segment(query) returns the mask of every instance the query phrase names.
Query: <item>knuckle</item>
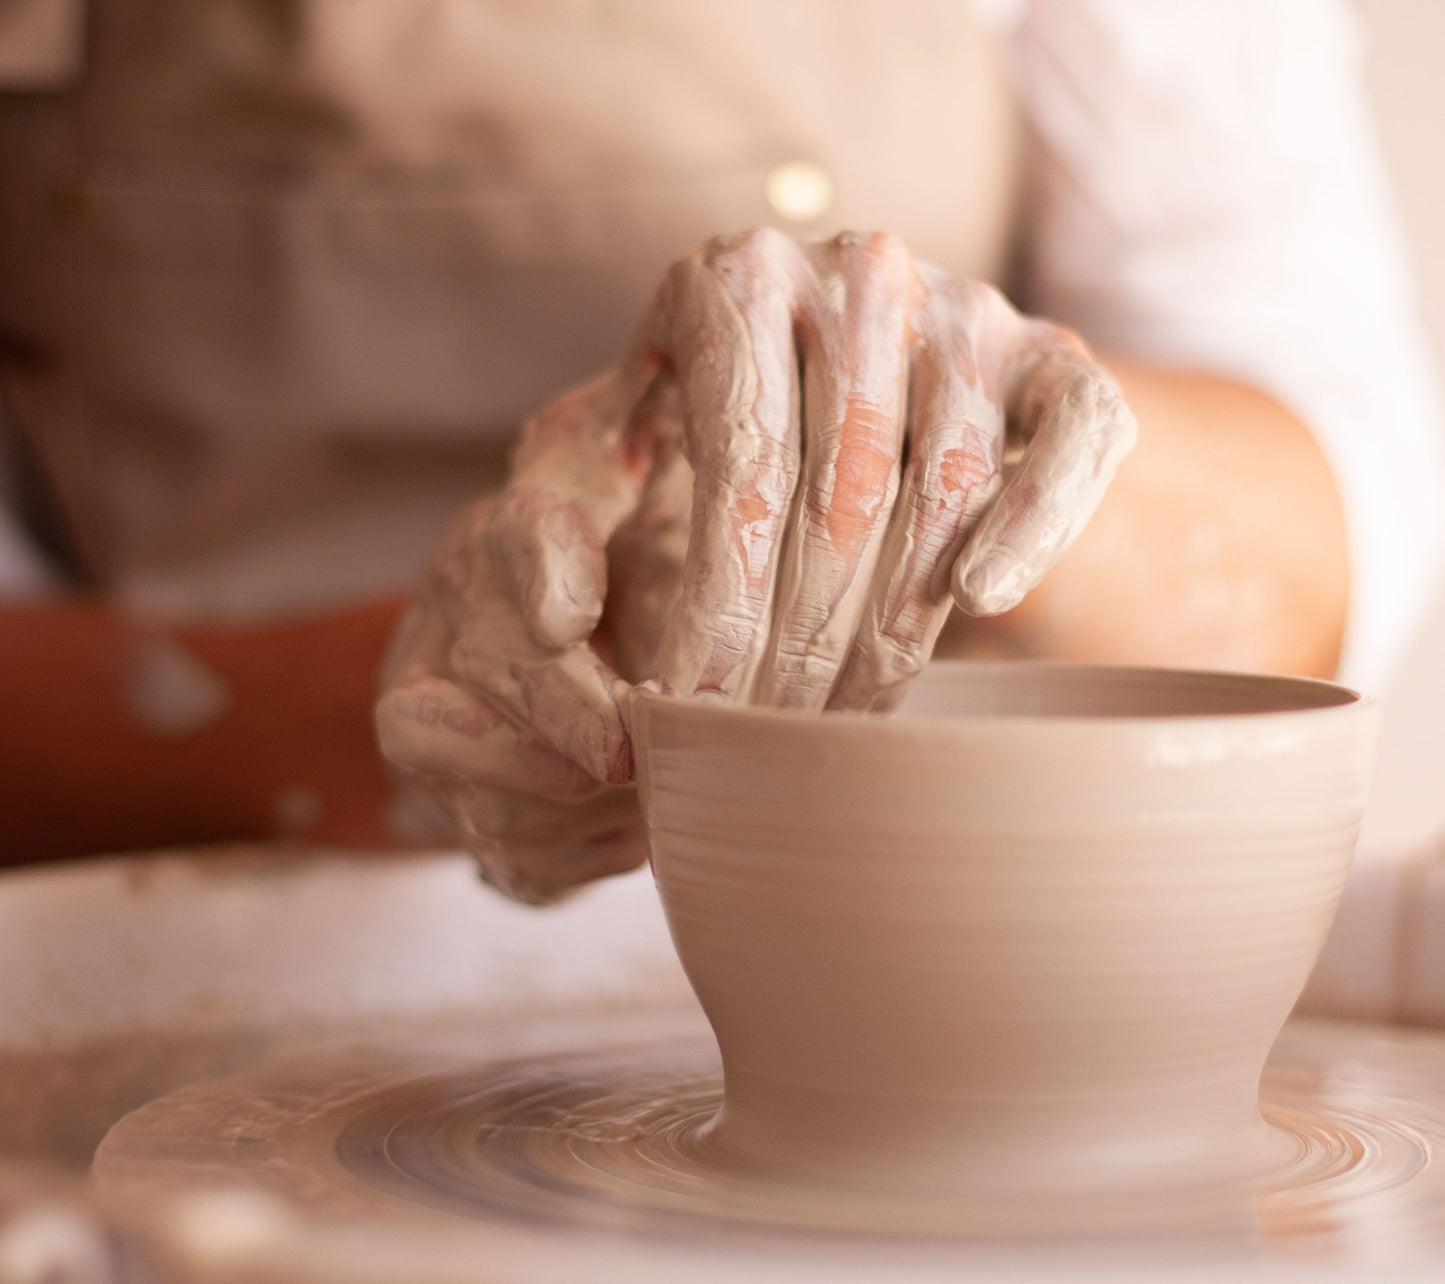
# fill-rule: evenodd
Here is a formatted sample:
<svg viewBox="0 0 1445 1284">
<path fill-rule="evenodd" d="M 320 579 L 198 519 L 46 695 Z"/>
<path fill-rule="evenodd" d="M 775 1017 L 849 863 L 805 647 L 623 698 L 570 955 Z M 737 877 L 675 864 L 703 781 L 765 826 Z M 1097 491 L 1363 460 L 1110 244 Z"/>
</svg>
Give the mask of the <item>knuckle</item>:
<svg viewBox="0 0 1445 1284">
<path fill-rule="evenodd" d="M 514 565 L 544 566 L 558 559 L 595 558 L 601 556 L 603 545 L 590 511 L 577 499 L 566 499 L 531 486 L 518 486 L 509 490 L 493 513 L 487 532 L 486 543 L 488 550 L 503 563 Z"/>
<path fill-rule="evenodd" d="M 1016 314 L 1011 304 L 1003 293 L 990 283 L 970 278 L 949 277 L 945 282 L 933 285 L 929 301 L 929 316 L 938 334 L 948 336 L 967 347 L 972 362 L 978 337 L 987 325 L 1011 327 Z"/>
<path fill-rule="evenodd" d="M 798 253 L 796 242 L 779 230 L 768 227 L 760 227 L 733 234 L 713 238 L 703 247 L 702 260 L 704 264 L 725 274 L 740 274 L 751 279 L 767 279 L 784 274 L 789 270 Z"/>
<path fill-rule="evenodd" d="M 879 230 L 868 232 L 846 231 L 838 234 L 831 243 L 840 263 L 864 268 L 872 275 L 902 279 L 910 277 L 913 271 L 913 256 L 902 238 L 891 232 Z"/>
<path fill-rule="evenodd" d="M 874 646 L 874 668 L 880 679 L 888 681 L 903 680 L 917 676 L 926 665 L 922 639 L 915 634 L 901 630 L 895 623 L 884 626 L 877 636 Z"/>
<path fill-rule="evenodd" d="M 893 495 L 888 490 L 860 489 L 850 493 L 841 493 L 838 487 L 829 487 L 820 482 L 810 482 L 803 493 L 801 508 L 804 520 L 818 533 L 826 535 L 828 542 L 837 546 L 841 539 L 844 546 L 861 552 L 858 543 L 882 518 Z"/>
<path fill-rule="evenodd" d="M 1002 290 L 991 282 L 970 278 L 955 278 L 953 290 L 958 299 L 988 312 L 997 312 L 1010 317 L 1017 315 L 1013 304 Z"/>
<path fill-rule="evenodd" d="M 454 588 L 467 581 L 470 568 L 486 538 L 492 523 L 499 499 L 498 495 L 490 495 L 469 505 L 450 522 L 428 559 L 425 577 L 443 588 Z"/>
<path fill-rule="evenodd" d="M 841 421 L 828 424 L 827 428 L 858 444 L 859 448 L 886 455 L 891 463 L 901 448 L 900 414 L 876 397 L 861 389 L 848 396 L 846 407 Z"/>
<path fill-rule="evenodd" d="M 1023 343 L 1043 356 L 1070 359 L 1086 358 L 1088 350 L 1082 339 L 1075 331 L 1060 323 L 1046 318 L 1031 316 L 1021 317 Z"/>
<path fill-rule="evenodd" d="M 1107 374 L 1100 381 L 1097 393 L 1100 417 L 1104 422 L 1109 436 L 1118 444 L 1131 446 L 1137 441 L 1138 429 L 1137 420 L 1118 385 Z"/>
<path fill-rule="evenodd" d="M 770 505 L 782 506 L 788 502 L 796 486 L 800 471 L 800 461 L 795 451 L 756 428 L 743 426 L 699 464 L 699 474 L 703 480 L 730 494 L 755 494 Z"/>
<path fill-rule="evenodd" d="M 925 641 L 935 606 L 921 586 L 897 594 L 880 615 L 872 632 L 877 649 L 902 664 L 921 667 L 924 661 Z"/>
<path fill-rule="evenodd" d="M 806 525 L 815 529 L 825 528 L 829 524 L 832 507 L 828 493 L 818 482 L 807 485 L 801 501 L 801 514 Z"/>
<path fill-rule="evenodd" d="M 920 459 L 921 478 L 918 489 L 922 497 L 936 507 L 959 511 L 979 502 L 996 484 L 1001 469 L 997 444 L 970 427 L 961 434 L 936 432 Z"/>
<path fill-rule="evenodd" d="M 907 682 L 923 671 L 928 660 L 927 631 L 933 608 L 926 600 L 914 597 L 891 607 L 873 626 L 862 631 L 849 663 L 855 680 L 873 691 L 881 691 Z"/>
<path fill-rule="evenodd" d="M 808 622 L 801 621 L 783 631 L 779 638 L 774 663 L 778 689 L 821 694 L 830 686 L 837 676 L 847 647 L 846 639 L 833 636 L 823 627 L 810 627 Z"/>
</svg>

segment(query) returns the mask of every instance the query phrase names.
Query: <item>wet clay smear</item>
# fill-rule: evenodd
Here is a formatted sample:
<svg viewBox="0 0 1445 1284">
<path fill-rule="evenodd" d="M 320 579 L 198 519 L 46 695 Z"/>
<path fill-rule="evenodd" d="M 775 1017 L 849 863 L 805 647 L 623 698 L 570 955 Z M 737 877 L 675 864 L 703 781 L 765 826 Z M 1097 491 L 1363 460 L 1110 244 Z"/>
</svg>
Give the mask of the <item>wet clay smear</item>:
<svg viewBox="0 0 1445 1284">
<path fill-rule="evenodd" d="M 1260 1104 L 1278 1142 L 1271 1168 L 1248 1179 L 1142 1191 L 1074 1190 L 1065 1196 L 951 1192 L 948 1196 L 880 1196 L 850 1185 L 791 1186 L 724 1169 L 710 1158 L 707 1136 L 721 1098 L 721 1073 L 708 1029 L 692 1014 L 610 1014 L 478 1030 L 434 1028 L 401 1041 L 331 1051 L 173 1093 L 127 1116 L 111 1132 L 95 1158 L 95 1177 L 104 1193 L 165 1197 L 213 1184 L 248 1185 L 277 1192 L 320 1214 L 407 1219 L 423 1213 L 487 1223 L 589 1228 L 674 1239 L 814 1235 L 1007 1241 L 1040 1237 L 1198 1246 L 1201 1239 L 1253 1253 L 1304 1251 L 1354 1257 L 1378 1245 L 1392 1255 L 1445 1242 L 1445 1182 L 1437 1156 L 1445 1144 L 1445 1036 L 1347 1023 L 1293 1021 L 1281 1039 L 1263 1079 Z"/>
</svg>

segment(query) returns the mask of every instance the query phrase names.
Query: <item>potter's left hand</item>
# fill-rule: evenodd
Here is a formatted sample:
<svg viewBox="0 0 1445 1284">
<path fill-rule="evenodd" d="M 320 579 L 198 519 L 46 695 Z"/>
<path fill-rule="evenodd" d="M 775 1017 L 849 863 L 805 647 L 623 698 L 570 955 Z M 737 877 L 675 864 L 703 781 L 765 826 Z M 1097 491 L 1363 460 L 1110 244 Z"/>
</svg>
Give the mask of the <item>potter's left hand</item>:
<svg viewBox="0 0 1445 1284">
<path fill-rule="evenodd" d="M 766 230 L 712 241 L 672 268 L 643 333 L 644 346 L 666 362 L 683 393 L 684 451 L 695 472 L 690 541 L 679 598 L 662 638 L 657 677 L 665 691 L 809 708 L 888 708 L 928 659 L 953 600 L 966 614 L 994 615 L 1011 609 L 1037 584 L 1084 528 L 1137 432 L 1116 384 L 1075 335 L 1055 324 L 1022 316 L 990 285 L 957 279 L 915 260 L 894 236 L 848 234 L 808 247 Z M 1003 459 L 1011 447 L 1018 459 L 1006 476 Z"/>
<path fill-rule="evenodd" d="M 471 848 L 487 881 L 514 898 L 542 903 L 596 878 L 630 869 L 645 858 L 635 791 L 625 787 L 634 770 L 622 708 L 630 683 L 655 672 L 658 639 L 684 557 L 691 476 L 674 446 L 681 434 L 676 389 L 650 356 L 565 393 L 543 408 L 525 427 L 506 487 L 463 510 L 434 550 L 384 668 L 375 721 L 382 754 L 407 772 L 405 795 L 412 830 L 428 795 Z M 411 833 L 422 841 L 445 835 Z"/>
</svg>

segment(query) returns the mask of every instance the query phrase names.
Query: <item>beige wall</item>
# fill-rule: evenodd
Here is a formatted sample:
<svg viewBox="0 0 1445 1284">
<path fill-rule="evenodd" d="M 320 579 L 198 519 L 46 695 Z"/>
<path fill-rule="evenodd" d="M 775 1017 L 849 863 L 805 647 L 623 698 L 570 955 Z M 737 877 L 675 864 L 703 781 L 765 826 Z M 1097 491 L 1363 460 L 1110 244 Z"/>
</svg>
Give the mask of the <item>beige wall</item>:
<svg viewBox="0 0 1445 1284">
<path fill-rule="evenodd" d="M 1391 165 L 1420 278 L 1422 309 L 1433 334 L 1437 358 L 1445 371 L 1445 0 L 1359 0 L 1372 36 L 1370 75 L 1383 143 Z M 1445 832 L 1445 589 L 1444 585 L 1430 617 L 1386 699 L 1386 719 L 1374 791 L 1362 846 L 1363 854 L 1398 852 Z"/>
</svg>

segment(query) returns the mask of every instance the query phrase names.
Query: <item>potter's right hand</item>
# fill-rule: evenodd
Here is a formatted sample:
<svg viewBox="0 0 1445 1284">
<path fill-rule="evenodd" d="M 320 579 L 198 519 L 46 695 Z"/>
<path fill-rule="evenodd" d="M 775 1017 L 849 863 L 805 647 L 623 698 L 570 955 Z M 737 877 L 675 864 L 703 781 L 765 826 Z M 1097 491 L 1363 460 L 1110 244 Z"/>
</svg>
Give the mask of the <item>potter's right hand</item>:
<svg viewBox="0 0 1445 1284">
<path fill-rule="evenodd" d="M 1021 316 L 995 288 L 917 262 L 894 236 L 847 234 L 805 247 L 773 231 L 714 240 L 672 268 L 642 333 L 643 352 L 661 356 L 682 390 L 685 455 L 696 472 L 690 542 L 678 602 L 661 640 L 657 678 L 664 692 L 804 708 L 888 709 L 927 661 L 953 603 L 972 616 L 996 615 L 1017 605 L 1079 536 L 1135 437 L 1135 424 L 1115 383 L 1077 336 L 1057 324 Z"/>
</svg>

